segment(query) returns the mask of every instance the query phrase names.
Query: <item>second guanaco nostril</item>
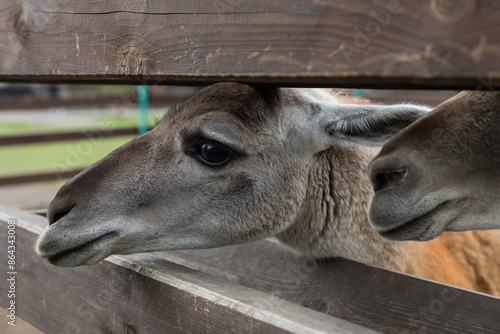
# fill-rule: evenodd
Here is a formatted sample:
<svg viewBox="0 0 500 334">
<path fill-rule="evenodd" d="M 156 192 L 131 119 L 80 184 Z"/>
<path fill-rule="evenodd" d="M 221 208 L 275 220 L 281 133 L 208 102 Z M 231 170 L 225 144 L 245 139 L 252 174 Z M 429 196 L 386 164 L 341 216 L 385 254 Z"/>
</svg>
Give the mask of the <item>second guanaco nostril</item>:
<svg viewBox="0 0 500 334">
<path fill-rule="evenodd" d="M 400 180 L 406 176 L 407 170 L 406 168 L 402 168 L 397 170 L 381 172 L 377 173 L 374 178 L 373 183 L 374 192 L 376 192 L 380 190 L 388 184 L 396 182 Z"/>
<path fill-rule="evenodd" d="M 61 219 L 65 216 L 72 210 L 74 206 L 73 206 L 68 209 L 63 210 L 56 212 L 53 214 L 49 215 L 49 225 L 51 225 L 55 223 Z"/>
</svg>

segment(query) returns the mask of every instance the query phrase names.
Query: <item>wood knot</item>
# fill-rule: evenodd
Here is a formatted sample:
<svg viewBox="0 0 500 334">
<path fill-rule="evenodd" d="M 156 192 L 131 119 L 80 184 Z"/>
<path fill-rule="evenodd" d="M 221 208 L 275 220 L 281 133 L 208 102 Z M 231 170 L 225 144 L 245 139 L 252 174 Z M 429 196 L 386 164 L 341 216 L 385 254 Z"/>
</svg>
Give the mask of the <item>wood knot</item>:
<svg viewBox="0 0 500 334">
<path fill-rule="evenodd" d="M 13 2 L 12 5 L 5 8 L 6 12 L 5 17 L 11 17 L 11 19 L 4 22 L 8 27 L 12 23 L 12 28 L 16 35 L 16 38 L 22 43 L 26 43 L 31 38 L 33 38 L 33 33 L 40 34 L 47 34 L 47 31 L 54 29 L 53 18 L 50 11 L 55 11 L 56 3 L 41 1 L 31 2 L 19 1 L 17 2 Z"/>
<path fill-rule="evenodd" d="M 30 18 L 30 13 L 26 12 L 25 8 L 21 7 L 17 11 L 12 18 L 13 22 L 13 26 L 16 33 L 16 36 L 21 43 L 25 43 L 29 38 L 28 30 L 33 29 L 33 23 L 29 22 Z"/>
<path fill-rule="evenodd" d="M 433 14 L 441 20 L 449 22 L 451 21 L 455 22 L 462 18 L 462 17 L 474 7 L 475 0 L 432 0 L 431 5 L 431 10 Z"/>
<path fill-rule="evenodd" d="M 136 75 L 141 73 L 142 62 L 142 58 L 139 53 L 133 50 L 129 50 L 125 52 L 124 52 L 121 57 L 122 60 L 121 65 L 122 73 L 126 75 Z"/>
<path fill-rule="evenodd" d="M 125 333 L 128 334 L 136 334 L 137 332 L 132 323 L 127 323 L 125 327 Z"/>
<path fill-rule="evenodd" d="M 316 299 L 314 299 L 308 302 L 308 304 L 303 305 L 301 305 L 306 307 L 322 313 L 326 313 L 330 312 L 332 307 L 335 303 L 327 297 L 323 296 Z"/>
</svg>

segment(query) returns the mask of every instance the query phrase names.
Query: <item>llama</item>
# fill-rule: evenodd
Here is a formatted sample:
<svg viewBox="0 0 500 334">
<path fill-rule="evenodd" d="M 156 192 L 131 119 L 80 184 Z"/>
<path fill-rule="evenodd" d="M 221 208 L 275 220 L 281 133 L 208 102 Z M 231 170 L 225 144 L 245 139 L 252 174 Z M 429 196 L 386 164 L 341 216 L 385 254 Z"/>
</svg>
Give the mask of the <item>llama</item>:
<svg viewBox="0 0 500 334">
<path fill-rule="evenodd" d="M 338 257 L 489 293 L 499 294 L 500 279 L 492 280 L 484 279 L 468 266 L 470 257 L 475 261 L 484 255 L 474 243 L 468 248 L 455 244 L 451 235 L 426 243 L 394 241 L 381 237 L 370 225 L 365 212 L 373 192 L 365 169 L 379 147 L 402 129 L 427 113 L 429 108 L 405 104 L 390 106 L 354 104 L 354 99 L 339 92 L 331 94 L 319 89 L 295 89 L 256 87 L 234 83 L 220 83 L 204 89 L 176 107 L 152 130 L 122 146 L 69 181 L 62 187 L 50 205 L 48 213 L 49 225 L 39 238 L 36 247 L 37 253 L 56 266 L 94 265 L 111 254 L 126 254 L 164 250 L 210 248 L 268 238 L 301 255 L 317 259 Z M 483 276 L 490 278 L 500 258 L 500 242 L 498 248 L 493 247 Z M 483 233 L 485 239 L 500 236 Z M 475 235 L 469 234 L 465 237 L 475 241 Z"/>
<path fill-rule="evenodd" d="M 369 218 L 375 228 L 384 236 L 397 240 L 429 240 L 436 237 L 445 231 L 457 231 L 495 229 L 500 229 L 500 151 L 500 92 L 465 91 L 439 105 L 428 115 L 408 127 L 386 144 L 370 165 L 369 172 L 375 191 L 369 210 Z"/>
</svg>

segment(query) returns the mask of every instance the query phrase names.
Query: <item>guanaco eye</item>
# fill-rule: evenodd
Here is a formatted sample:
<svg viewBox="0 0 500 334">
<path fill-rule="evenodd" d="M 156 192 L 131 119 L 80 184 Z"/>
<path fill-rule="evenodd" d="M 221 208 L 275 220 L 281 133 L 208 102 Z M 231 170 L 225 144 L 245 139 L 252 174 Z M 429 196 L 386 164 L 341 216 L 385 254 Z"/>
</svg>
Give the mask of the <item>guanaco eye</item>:
<svg viewBox="0 0 500 334">
<path fill-rule="evenodd" d="M 200 142 L 196 147 L 196 154 L 200 160 L 209 165 L 216 166 L 222 165 L 230 160 L 231 154 L 231 150 L 226 146 L 218 142 L 214 141 L 209 141 L 205 140 Z"/>
</svg>

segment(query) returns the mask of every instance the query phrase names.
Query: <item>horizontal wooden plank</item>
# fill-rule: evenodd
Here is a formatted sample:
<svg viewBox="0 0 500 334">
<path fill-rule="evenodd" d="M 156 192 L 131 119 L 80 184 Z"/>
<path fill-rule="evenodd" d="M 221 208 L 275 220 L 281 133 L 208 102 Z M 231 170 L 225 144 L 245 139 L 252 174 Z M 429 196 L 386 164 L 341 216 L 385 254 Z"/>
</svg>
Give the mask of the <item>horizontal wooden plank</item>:
<svg viewBox="0 0 500 334">
<path fill-rule="evenodd" d="M 162 258 L 208 273 L 229 279 L 234 282 L 304 306 L 378 330 L 385 333 L 407 332 L 414 333 L 497 333 L 500 326 L 500 298 L 470 291 L 419 278 L 370 267 L 342 259 L 319 262 L 305 261 L 283 251 L 270 242 L 260 242 L 202 251 L 198 250 L 167 252 L 159 254 Z"/>
<path fill-rule="evenodd" d="M 7 176 L 0 177 L 0 186 L 11 185 L 16 184 L 36 182 L 57 180 L 61 180 L 73 177 L 82 171 L 82 169 L 77 169 L 73 170 L 65 170 L 49 172 L 34 173 L 17 175 Z"/>
<path fill-rule="evenodd" d="M 75 82 L 107 83 L 206 84 L 218 81 L 236 81 L 291 86 L 326 86 L 390 88 L 417 88 L 492 89 L 500 87 L 500 19 L 500 2 L 487 0 L 459 0 L 451 2 L 438 0 L 312 1 L 217 0 L 204 2 L 179 0 L 167 1 L 153 0 L 76 2 L 68 0 L 3 0 L 0 4 L 0 81 Z"/>
<path fill-rule="evenodd" d="M 53 133 L 46 133 L 22 135 L 6 136 L 0 136 L 0 146 L 4 146 L 34 143 L 65 141 L 88 139 L 99 139 L 107 137 L 126 136 L 137 135 L 138 131 L 137 127 L 131 127 L 129 128 L 115 128 L 109 129 L 89 130 L 65 132 Z"/>
<path fill-rule="evenodd" d="M 81 97 L 68 99 L 54 98 L 33 98 L 30 96 L 23 96 L 22 98 L 4 97 L 5 96 L 0 97 L 1 102 L 0 107 L 0 112 L 8 110 L 31 109 L 40 109 L 57 108 L 61 107 L 66 108 L 100 106 L 109 106 L 114 107 L 133 104 L 137 102 L 137 97 L 134 95 L 117 95 L 113 96 L 87 97 Z M 177 102 L 186 98 L 185 94 L 167 94 L 162 96 L 156 95 L 149 95 L 148 102 L 152 105 L 162 105 Z"/>
<path fill-rule="evenodd" d="M 0 281 L 0 304 L 6 308 L 14 299 L 16 314 L 46 332 L 55 333 L 225 333 L 373 333 L 373 331 L 334 317 L 308 309 L 261 292 L 234 284 L 225 279 L 202 273 L 158 258 L 152 255 L 132 256 L 114 256 L 96 266 L 71 269 L 54 267 L 33 254 L 33 244 L 47 222 L 44 218 L 0 205 L 0 248 L 7 250 L 8 220 L 15 220 L 16 259 L 15 268 L 8 268 L 7 255 L 0 263 L 1 271 L 5 273 L 15 271 L 15 286 L 15 298 L 10 298 L 6 292 L 12 289 L 11 282 L 4 279 Z"/>
</svg>

